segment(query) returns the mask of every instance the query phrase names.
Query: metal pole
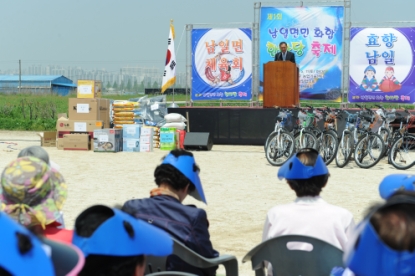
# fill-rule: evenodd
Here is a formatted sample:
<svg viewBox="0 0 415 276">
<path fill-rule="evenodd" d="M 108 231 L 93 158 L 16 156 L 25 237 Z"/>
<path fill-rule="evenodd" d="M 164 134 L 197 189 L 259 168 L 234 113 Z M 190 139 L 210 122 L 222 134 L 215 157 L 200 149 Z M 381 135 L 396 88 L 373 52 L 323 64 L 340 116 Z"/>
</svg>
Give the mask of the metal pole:
<svg viewBox="0 0 415 276">
<path fill-rule="evenodd" d="M 18 91 L 20 95 L 21 89 L 21 60 L 19 60 L 19 88 Z"/>
</svg>

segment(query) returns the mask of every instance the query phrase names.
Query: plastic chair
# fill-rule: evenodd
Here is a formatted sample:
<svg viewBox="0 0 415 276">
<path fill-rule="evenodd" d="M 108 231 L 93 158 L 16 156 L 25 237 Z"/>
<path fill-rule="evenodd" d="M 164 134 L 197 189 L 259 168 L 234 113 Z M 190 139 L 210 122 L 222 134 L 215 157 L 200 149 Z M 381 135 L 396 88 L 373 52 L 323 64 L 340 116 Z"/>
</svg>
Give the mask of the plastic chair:
<svg viewBox="0 0 415 276">
<path fill-rule="evenodd" d="M 338 266 L 343 266 L 342 258 L 343 256 L 343 251 L 332 245 L 324 241 L 312 237 L 296 235 L 286 235 L 270 239 L 261 243 L 248 252 L 241 262 L 251 261 L 253 270 L 255 270 L 255 276 L 261 276 L 266 275 L 264 269 L 264 265 L 263 261 L 269 261 L 272 265 L 274 276 L 314 276 L 329 275 L 333 267 Z M 312 245 L 312 251 L 298 250 L 291 250 L 286 247 L 289 242 L 304 242 Z"/>
<path fill-rule="evenodd" d="M 184 261 L 189 264 L 196 267 L 201 268 L 207 268 L 219 265 L 223 265 L 225 268 L 227 276 L 238 276 L 238 263 L 236 257 L 232 255 L 221 255 L 215 258 L 206 258 L 200 255 L 188 248 L 183 244 L 173 238 L 172 238 L 174 242 L 172 254 L 177 256 Z M 145 275 L 150 275 L 160 272 L 166 271 L 166 264 L 167 256 L 164 257 L 146 256 L 146 261 L 147 265 Z M 158 275 L 194 275 L 188 273 L 176 272 L 180 274 L 155 274 Z"/>
</svg>

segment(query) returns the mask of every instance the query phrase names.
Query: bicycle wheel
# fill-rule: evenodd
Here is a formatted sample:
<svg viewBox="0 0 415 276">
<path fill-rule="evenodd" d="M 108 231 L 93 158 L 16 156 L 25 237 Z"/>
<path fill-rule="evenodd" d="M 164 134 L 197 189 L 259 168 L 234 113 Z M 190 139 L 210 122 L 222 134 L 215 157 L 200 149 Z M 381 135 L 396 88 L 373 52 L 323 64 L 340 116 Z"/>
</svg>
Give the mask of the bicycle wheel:
<svg viewBox="0 0 415 276">
<path fill-rule="evenodd" d="M 396 168 L 402 170 L 410 168 L 415 164 L 415 135 L 407 134 L 402 137 L 396 140 L 392 146 L 390 152 L 390 160 L 392 165 Z"/>
<path fill-rule="evenodd" d="M 295 150 L 297 151 L 303 148 L 311 148 L 316 149 L 318 148 L 318 144 L 316 136 L 311 132 L 307 131 L 303 131 L 301 134 L 301 132 L 297 133 L 294 137 L 295 141 Z"/>
<path fill-rule="evenodd" d="M 354 157 L 356 163 L 359 167 L 364 168 L 369 168 L 375 165 L 381 160 L 384 149 L 384 144 L 382 138 L 378 134 L 374 133 L 369 133 L 363 136 L 358 142 L 355 148 Z"/>
<path fill-rule="evenodd" d="M 323 159 L 326 165 L 330 164 L 334 159 L 335 158 L 339 143 L 336 135 L 335 135 L 330 131 L 328 131 L 323 133 L 319 139 L 320 144 L 319 147 L 319 152 Z"/>
<path fill-rule="evenodd" d="M 280 131 L 280 133 L 277 132 L 271 133 L 267 140 L 268 140 L 266 147 L 266 158 L 269 163 L 274 166 L 281 166 L 293 155 L 294 151 L 294 144 L 295 146 L 294 138 L 291 134 L 285 131 Z"/>
<path fill-rule="evenodd" d="M 267 138 L 264 145 L 264 151 L 266 156 L 266 151 L 268 143 L 269 143 L 270 137 L 271 137 L 274 132 L 275 134 L 275 131 L 274 131 L 270 133 Z"/>
<path fill-rule="evenodd" d="M 382 127 L 379 132 L 380 138 L 381 136 L 383 143 L 384 141 L 385 148 L 384 146 L 384 151 L 382 155 L 382 158 L 386 156 L 388 156 L 389 151 L 391 146 L 391 144 L 389 144 L 390 133 L 389 129 Z"/>
<path fill-rule="evenodd" d="M 352 133 L 348 132 L 344 132 L 344 134 L 342 138 L 339 143 L 337 151 L 335 156 L 336 164 L 339 168 L 342 168 L 347 165 L 350 159 L 350 157 L 352 153 L 354 143 L 354 139 Z"/>
</svg>

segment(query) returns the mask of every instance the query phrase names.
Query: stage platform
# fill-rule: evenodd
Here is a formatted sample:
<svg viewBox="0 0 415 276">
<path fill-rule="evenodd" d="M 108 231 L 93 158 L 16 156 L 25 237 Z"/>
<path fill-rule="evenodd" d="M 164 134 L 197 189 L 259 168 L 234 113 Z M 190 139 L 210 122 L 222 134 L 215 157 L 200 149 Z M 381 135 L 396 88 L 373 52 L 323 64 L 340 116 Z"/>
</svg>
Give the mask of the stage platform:
<svg viewBox="0 0 415 276">
<path fill-rule="evenodd" d="M 179 108 L 168 108 L 168 113 L 179 113 L 185 117 L 188 112 L 189 120 L 189 128 L 190 132 L 210 132 L 214 144 L 245 145 L 263 145 L 267 137 L 274 129 L 278 110 L 273 108 L 231 107 L 183 107 Z"/>
</svg>

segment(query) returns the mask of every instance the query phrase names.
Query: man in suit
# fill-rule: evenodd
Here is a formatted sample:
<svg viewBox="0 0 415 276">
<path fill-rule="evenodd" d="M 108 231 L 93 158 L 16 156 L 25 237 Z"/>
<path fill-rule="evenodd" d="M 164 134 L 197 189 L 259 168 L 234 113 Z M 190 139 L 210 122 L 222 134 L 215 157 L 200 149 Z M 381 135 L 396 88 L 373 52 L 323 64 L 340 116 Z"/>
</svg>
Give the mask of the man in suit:
<svg viewBox="0 0 415 276">
<path fill-rule="evenodd" d="M 280 42 L 279 46 L 280 50 L 280 52 L 275 55 L 275 61 L 290 61 L 294 63 L 295 65 L 295 54 L 289 51 L 287 51 L 287 43 L 285 42 Z"/>
</svg>

